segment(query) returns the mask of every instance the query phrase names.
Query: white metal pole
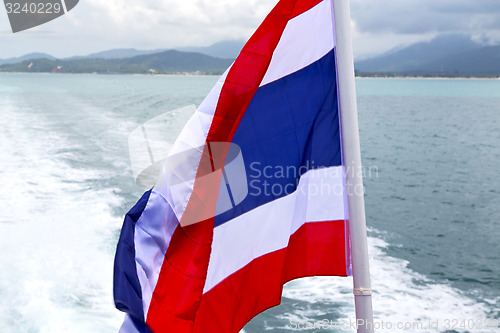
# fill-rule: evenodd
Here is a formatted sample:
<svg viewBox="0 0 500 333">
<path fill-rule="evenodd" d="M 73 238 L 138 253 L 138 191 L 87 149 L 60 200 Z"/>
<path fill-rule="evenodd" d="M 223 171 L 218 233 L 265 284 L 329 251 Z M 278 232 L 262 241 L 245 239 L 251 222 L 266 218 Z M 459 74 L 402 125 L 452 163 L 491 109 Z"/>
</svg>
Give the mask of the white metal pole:
<svg viewBox="0 0 500 333">
<path fill-rule="evenodd" d="M 357 110 L 354 76 L 354 70 L 352 46 L 350 28 L 350 9 L 348 0 L 333 0 L 336 46 L 338 83 L 343 146 L 344 163 L 346 170 L 346 178 L 351 250 L 353 281 L 353 290 L 355 301 L 357 328 L 357 333 L 364 333 L 373 332 L 373 316 L 367 242 L 363 184 Z"/>
</svg>

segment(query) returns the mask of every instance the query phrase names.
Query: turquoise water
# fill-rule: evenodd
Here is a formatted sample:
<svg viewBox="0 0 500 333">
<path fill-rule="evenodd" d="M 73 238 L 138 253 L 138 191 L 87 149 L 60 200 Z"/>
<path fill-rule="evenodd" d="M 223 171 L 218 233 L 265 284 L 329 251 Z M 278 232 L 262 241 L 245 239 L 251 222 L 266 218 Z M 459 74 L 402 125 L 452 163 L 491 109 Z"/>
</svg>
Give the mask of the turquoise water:
<svg viewBox="0 0 500 333">
<path fill-rule="evenodd" d="M 472 291 L 479 290 L 484 298 L 499 294 L 500 286 L 500 269 L 498 265 L 500 254 L 500 183 L 498 175 L 500 156 L 500 80 L 374 80 L 366 79 L 358 81 L 359 104 L 361 136 L 365 166 L 378 166 L 378 179 L 369 178 L 365 181 L 367 189 L 367 209 L 371 227 L 389 232 L 389 254 L 410 260 L 409 267 L 439 281 L 447 281 L 463 290 Z"/>
<path fill-rule="evenodd" d="M 124 316 L 114 308 L 112 298 L 112 264 L 115 247 L 123 216 L 141 195 L 142 189 L 135 186 L 128 157 L 127 137 L 130 132 L 145 121 L 170 110 L 201 102 L 218 77 L 186 76 L 129 76 L 0 74 L 0 183 L 0 268 L 0 332 L 116 332 Z M 445 327 L 445 320 L 474 320 L 499 319 L 500 187 L 497 166 L 500 161 L 500 80 L 357 79 L 357 88 L 363 163 L 365 168 L 366 204 L 376 320 L 390 322 L 419 322 L 425 325 L 418 332 L 465 332 L 471 329 Z M 326 319 L 336 322 L 354 318 L 350 278 L 325 277 L 293 281 L 285 287 L 282 305 L 262 313 L 244 328 L 247 333 L 265 331 L 288 332 L 293 323 L 311 323 Z M 342 332 L 339 328 L 301 330 L 302 332 Z M 439 329 L 426 327 L 430 320 L 440 320 Z"/>
</svg>

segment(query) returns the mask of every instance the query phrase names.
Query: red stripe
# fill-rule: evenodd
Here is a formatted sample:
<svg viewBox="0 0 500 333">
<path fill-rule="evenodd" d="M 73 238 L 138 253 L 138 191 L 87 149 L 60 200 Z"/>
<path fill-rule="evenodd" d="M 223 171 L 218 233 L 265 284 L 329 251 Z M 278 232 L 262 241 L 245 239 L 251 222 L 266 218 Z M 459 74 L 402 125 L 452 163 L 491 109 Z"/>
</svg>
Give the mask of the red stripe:
<svg viewBox="0 0 500 333">
<path fill-rule="evenodd" d="M 322 1 L 320 0 L 282 0 L 277 4 L 258 29 L 246 44 L 229 72 L 220 95 L 213 121 L 207 137 L 207 142 L 230 142 L 248 106 L 264 77 L 270 63 L 274 51 L 288 22 L 292 18 L 303 13 Z M 220 163 L 216 169 L 224 166 L 225 159 L 216 162 Z"/>
<path fill-rule="evenodd" d="M 215 209 L 220 180 L 212 183 L 200 183 L 199 176 L 221 169 L 224 165 L 228 145 L 215 154 L 205 145 L 195 181 L 194 188 L 181 221 L 182 227 L 178 227 L 173 234 L 152 299 L 147 316 L 147 323 L 154 332 L 192 332 L 200 305 L 210 255 L 213 232 L 213 218 L 191 225 L 192 221 L 197 222 L 196 216 L 209 216 Z M 245 46 L 229 72 L 221 92 L 210 130 L 207 136 L 206 142 L 231 142 L 233 136 L 247 107 L 260 84 L 270 63 L 272 55 L 290 18 L 298 15 L 320 2 L 315 0 L 281 0 L 271 12 Z M 219 332 L 215 331 L 203 330 L 207 332 Z"/>
<path fill-rule="evenodd" d="M 303 0 L 297 2 L 292 13 L 291 18 L 293 18 L 307 11 L 323 1 L 324 0 Z"/>
<path fill-rule="evenodd" d="M 205 145 L 199 165 L 192 194 L 185 209 L 181 222 L 183 226 L 198 222 L 197 216 L 210 216 L 214 215 L 220 179 L 207 183 L 200 183 L 200 177 L 213 171 L 222 169 L 225 163 L 228 149 L 234 135 L 246 110 L 266 73 L 277 45 L 289 20 L 294 17 L 303 13 L 318 4 L 322 0 L 281 0 L 273 9 L 246 44 L 227 75 L 222 89 L 206 141 L 208 145 Z M 214 142 L 227 144 L 219 147 L 216 152 L 211 152 L 209 144 Z"/>
<path fill-rule="evenodd" d="M 162 266 L 157 284 L 154 291 L 147 316 L 147 325 L 155 332 L 191 332 L 197 308 L 201 299 L 201 294 L 204 287 L 211 248 L 213 229 L 213 221 L 207 221 L 190 226 L 184 227 L 178 226 L 174 232 Z"/>
<path fill-rule="evenodd" d="M 194 332 L 217 332 L 224 333 L 239 332 L 249 320 L 259 313 L 280 303 L 282 287 L 286 282 L 299 277 L 312 276 L 347 276 L 346 239 L 346 230 L 344 221 L 325 222 L 307 223 L 291 236 L 288 247 L 284 249 L 267 254 L 254 260 L 249 264 L 227 278 L 204 295 L 197 314 Z"/>
</svg>

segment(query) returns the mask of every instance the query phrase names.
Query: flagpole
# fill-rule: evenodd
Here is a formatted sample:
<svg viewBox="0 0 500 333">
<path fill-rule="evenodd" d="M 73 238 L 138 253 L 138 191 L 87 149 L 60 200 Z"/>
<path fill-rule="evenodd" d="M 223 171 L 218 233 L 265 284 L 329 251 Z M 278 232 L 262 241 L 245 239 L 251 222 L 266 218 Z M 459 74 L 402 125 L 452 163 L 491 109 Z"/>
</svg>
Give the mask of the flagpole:
<svg viewBox="0 0 500 333">
<path fill-rule="evenodd" d="M 350 25 L 350 9 L 348 0 L 333 0 L 336 46 L 338 83 L 342 134 L 344 162 L 346 177 L 349 224 L 351 248 L 353 283 L 353 291 L 355 302 L 357 329 L 357 333 L 368 333 L 373 332 L 373 315 L 371 294 L 372 294 L 370 279 L 367 243 L 363 185 L 357 109 L 354 76 L 354 69 Z"/>
</svg>

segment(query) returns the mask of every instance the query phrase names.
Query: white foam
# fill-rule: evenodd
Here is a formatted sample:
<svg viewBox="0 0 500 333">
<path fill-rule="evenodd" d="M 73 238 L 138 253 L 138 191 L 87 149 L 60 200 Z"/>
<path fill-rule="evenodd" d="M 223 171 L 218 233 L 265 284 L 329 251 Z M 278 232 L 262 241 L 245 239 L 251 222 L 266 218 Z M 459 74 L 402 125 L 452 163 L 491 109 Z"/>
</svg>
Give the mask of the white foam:
<svg viewBox="0 0 500 333">
<path fill-rule="evenodd" d="M 120 323 L 123 316 L 114 309 L 112 295 L 113 243 L 115 233 L 122 221 L 113 216 L 111 209 L 120 203 L 120 198 L 114 193 L 114 189 L 91 189 L 88 180 L 104 179 L 109 176 L 98 170 L 74 168 L 53 156 L 55 150 L 69 150 L 65 157 L 70 157 L 72 147 L 67 139 L 59 133 L 50 131 L 46 119 L 19 100 L 14 101 L 0 98 L 0 113 L 2 153 L 0 159 L 0 200 L 2 207 L 0 218 L 0 284 L 0 332 L 114 332 Z"/>
<path fill-rule="evenodd" d="M 373 296 L 374 319 L 375 323 L 388 322 L 393 324 L 402 323 L 422 323 L 423 327 L 413 330 L 405 328 L 404 332 L 436 332 L 436 330 L 427 328 L 429 323 L 439 319 L 440 330 L 445 331 L 444 326 L 446 319 L 466 319 L 483 320 L 487 318 L 488 310 L 486 306 L 466 296 L 460 291 L 447 284 L 436 283 L 408 268 L 408 262 L 400 259 L 388 256 L 384 250 L 388 245 L 384 240 L 378 238 L 368 237 L 369 246 Z M 314 317 L 327 315 L 333 311 L 338 311 L 341 318 L 339 322 L 355 320 L 354 307 L 354 302 L 352 294 L 352 278 L 330 277 L 315 277 L 292 281 L 285 286 L 283 296 L 296 300 L 304 301 L 313 304 L 318 302 L 326 304 L 321 310 L 314 308 L 281 314 L 280 318 L 303 323 L 314 322 Z M 390 329 L 379 328 L 376 332 L 394 332 L 394 328 Z"/>
</svg>

